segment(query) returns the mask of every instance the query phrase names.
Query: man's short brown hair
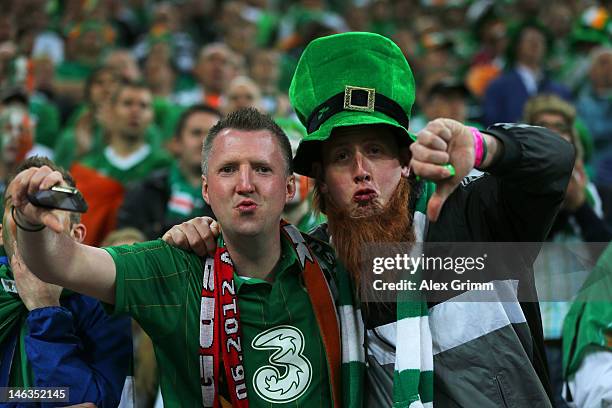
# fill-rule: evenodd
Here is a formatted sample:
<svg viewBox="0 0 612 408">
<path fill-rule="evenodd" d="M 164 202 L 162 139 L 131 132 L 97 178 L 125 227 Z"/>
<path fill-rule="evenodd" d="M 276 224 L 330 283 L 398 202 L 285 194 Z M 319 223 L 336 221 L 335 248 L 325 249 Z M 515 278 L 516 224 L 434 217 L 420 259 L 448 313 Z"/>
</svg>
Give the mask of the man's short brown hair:
<svg viewBox="0 0 612 408">
<path fill-rule="evenodd" d="M 229 114 L 214 125 L 210 130 L 204 142 L 202 150 L 202 174 L 207 176 L 208 168 L 208 162 L 213 143 L 215 139 L 222 130 L 231 128 L 232 129 L 250 131 L 268 130 L 277 140 L 286 165 L 286 174 L 291 175 L 293 171 L 291 146 L 287 136 L 281 128 L 274 121 L 269 115 L 262 113 L 256 109 L 252 108 L 243 108 Z"/>
</svg>

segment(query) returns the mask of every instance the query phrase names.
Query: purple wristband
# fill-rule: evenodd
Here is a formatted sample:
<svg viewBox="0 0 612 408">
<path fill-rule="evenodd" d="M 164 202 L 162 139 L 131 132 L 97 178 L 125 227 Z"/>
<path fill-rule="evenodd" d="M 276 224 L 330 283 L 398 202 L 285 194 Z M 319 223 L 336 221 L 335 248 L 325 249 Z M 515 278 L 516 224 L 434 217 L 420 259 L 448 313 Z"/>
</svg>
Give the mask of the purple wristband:
<svg viewBox="0 0 612 408">
<path fill-rule="evenodd" d="M 474 164 L 473 168 L 477 168 L 481 166 L 484 159 L 484 138 L 481 132 L 477 129 L 473 127 L 470 127 L 470 131 L 472 132 L 474 141 L 475 157 Z"/>
</svg>

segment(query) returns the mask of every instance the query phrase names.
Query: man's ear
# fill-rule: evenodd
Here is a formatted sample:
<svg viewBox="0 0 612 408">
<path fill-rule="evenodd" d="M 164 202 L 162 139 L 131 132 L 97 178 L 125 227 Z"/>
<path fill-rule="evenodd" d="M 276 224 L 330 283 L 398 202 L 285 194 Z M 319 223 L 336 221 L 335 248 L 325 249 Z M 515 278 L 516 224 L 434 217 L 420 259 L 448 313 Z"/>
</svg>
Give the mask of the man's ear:
<svg viewBox="0 0 612 408">
<path fill-rule="evenodd" d="M 77 242 L 82 243 L 84 240 L 86 236 L 87 230 L 85 225 L 81 223 L 76 223 L 78 224 L 73 224 L 71 228 L 71 235 Z"/>
<path fill-rule="evenodd" d="M 210 202 L 208 194 L 208 190 L 207 177 L 203 175 L 202 176 L 202 196 L 207 204 L 210 205 Z"/>
<path fill-rule="evenodd" d="M 399 149 L 399 159 L 401 167 L 401 173 L 402 177 L 408 178 L 410 175 L 410 163 L 412 155 L 409 147 L 403 147 Z"/>
<path fill-rule="evenodd" d="M 292 174 L 286 178 L 286 203 L 290 202 L 294 197 L 296 192 L 296 187 L 295 176 Z"/>
<path fill-rule="evenodd" d="M 401 168 L 401 176 L 405 178 L 409 178 L 411 173 L 411 168 L 407 165 L 402 165 Z"/>
</svg>

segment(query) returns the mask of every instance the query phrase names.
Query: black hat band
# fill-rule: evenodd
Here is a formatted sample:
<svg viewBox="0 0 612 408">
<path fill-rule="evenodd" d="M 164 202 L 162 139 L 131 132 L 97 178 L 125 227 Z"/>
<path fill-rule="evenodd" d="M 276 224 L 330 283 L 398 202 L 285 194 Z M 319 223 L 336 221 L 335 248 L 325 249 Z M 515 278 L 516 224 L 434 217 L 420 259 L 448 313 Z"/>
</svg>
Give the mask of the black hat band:
<svg viewBox="0 0 612 408">
<path fill-rule="evenodd" d="M 383 113 L 396 121 L 407 130 L 409 126 L 409 121 L 408 117 L 402 108 L 398 103 L 382 94 L 378 93 L 372 88 L 367 88 L 350 86 L 346 86 L 345 91 L 332 96 L 313 110 L 306 123 L 307 131 L 309 135 L 319 129 L 323 123 L 336 114 L 347 110 L 369 112 L 377 111 Z"/>
</svg>

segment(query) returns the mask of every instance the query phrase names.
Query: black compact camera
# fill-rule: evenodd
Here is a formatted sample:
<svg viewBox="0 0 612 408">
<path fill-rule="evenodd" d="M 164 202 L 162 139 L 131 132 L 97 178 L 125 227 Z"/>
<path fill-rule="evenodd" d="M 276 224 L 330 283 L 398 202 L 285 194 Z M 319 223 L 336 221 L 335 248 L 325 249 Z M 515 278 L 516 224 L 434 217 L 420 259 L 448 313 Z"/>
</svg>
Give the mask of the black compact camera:
<svg viewBox="0 0 612 408">
<path fill-rule="evenodd" d="M 28 194 L 28 198 L 31 203 L 36 206 L 51 209 L 55 209 L 83 213 L 87 211 L 88 207 L 82 195 L 76 188 L 60 186 L 55 186 L 48 190 L 41 190 L 32 195 Z"/>
</svg>

